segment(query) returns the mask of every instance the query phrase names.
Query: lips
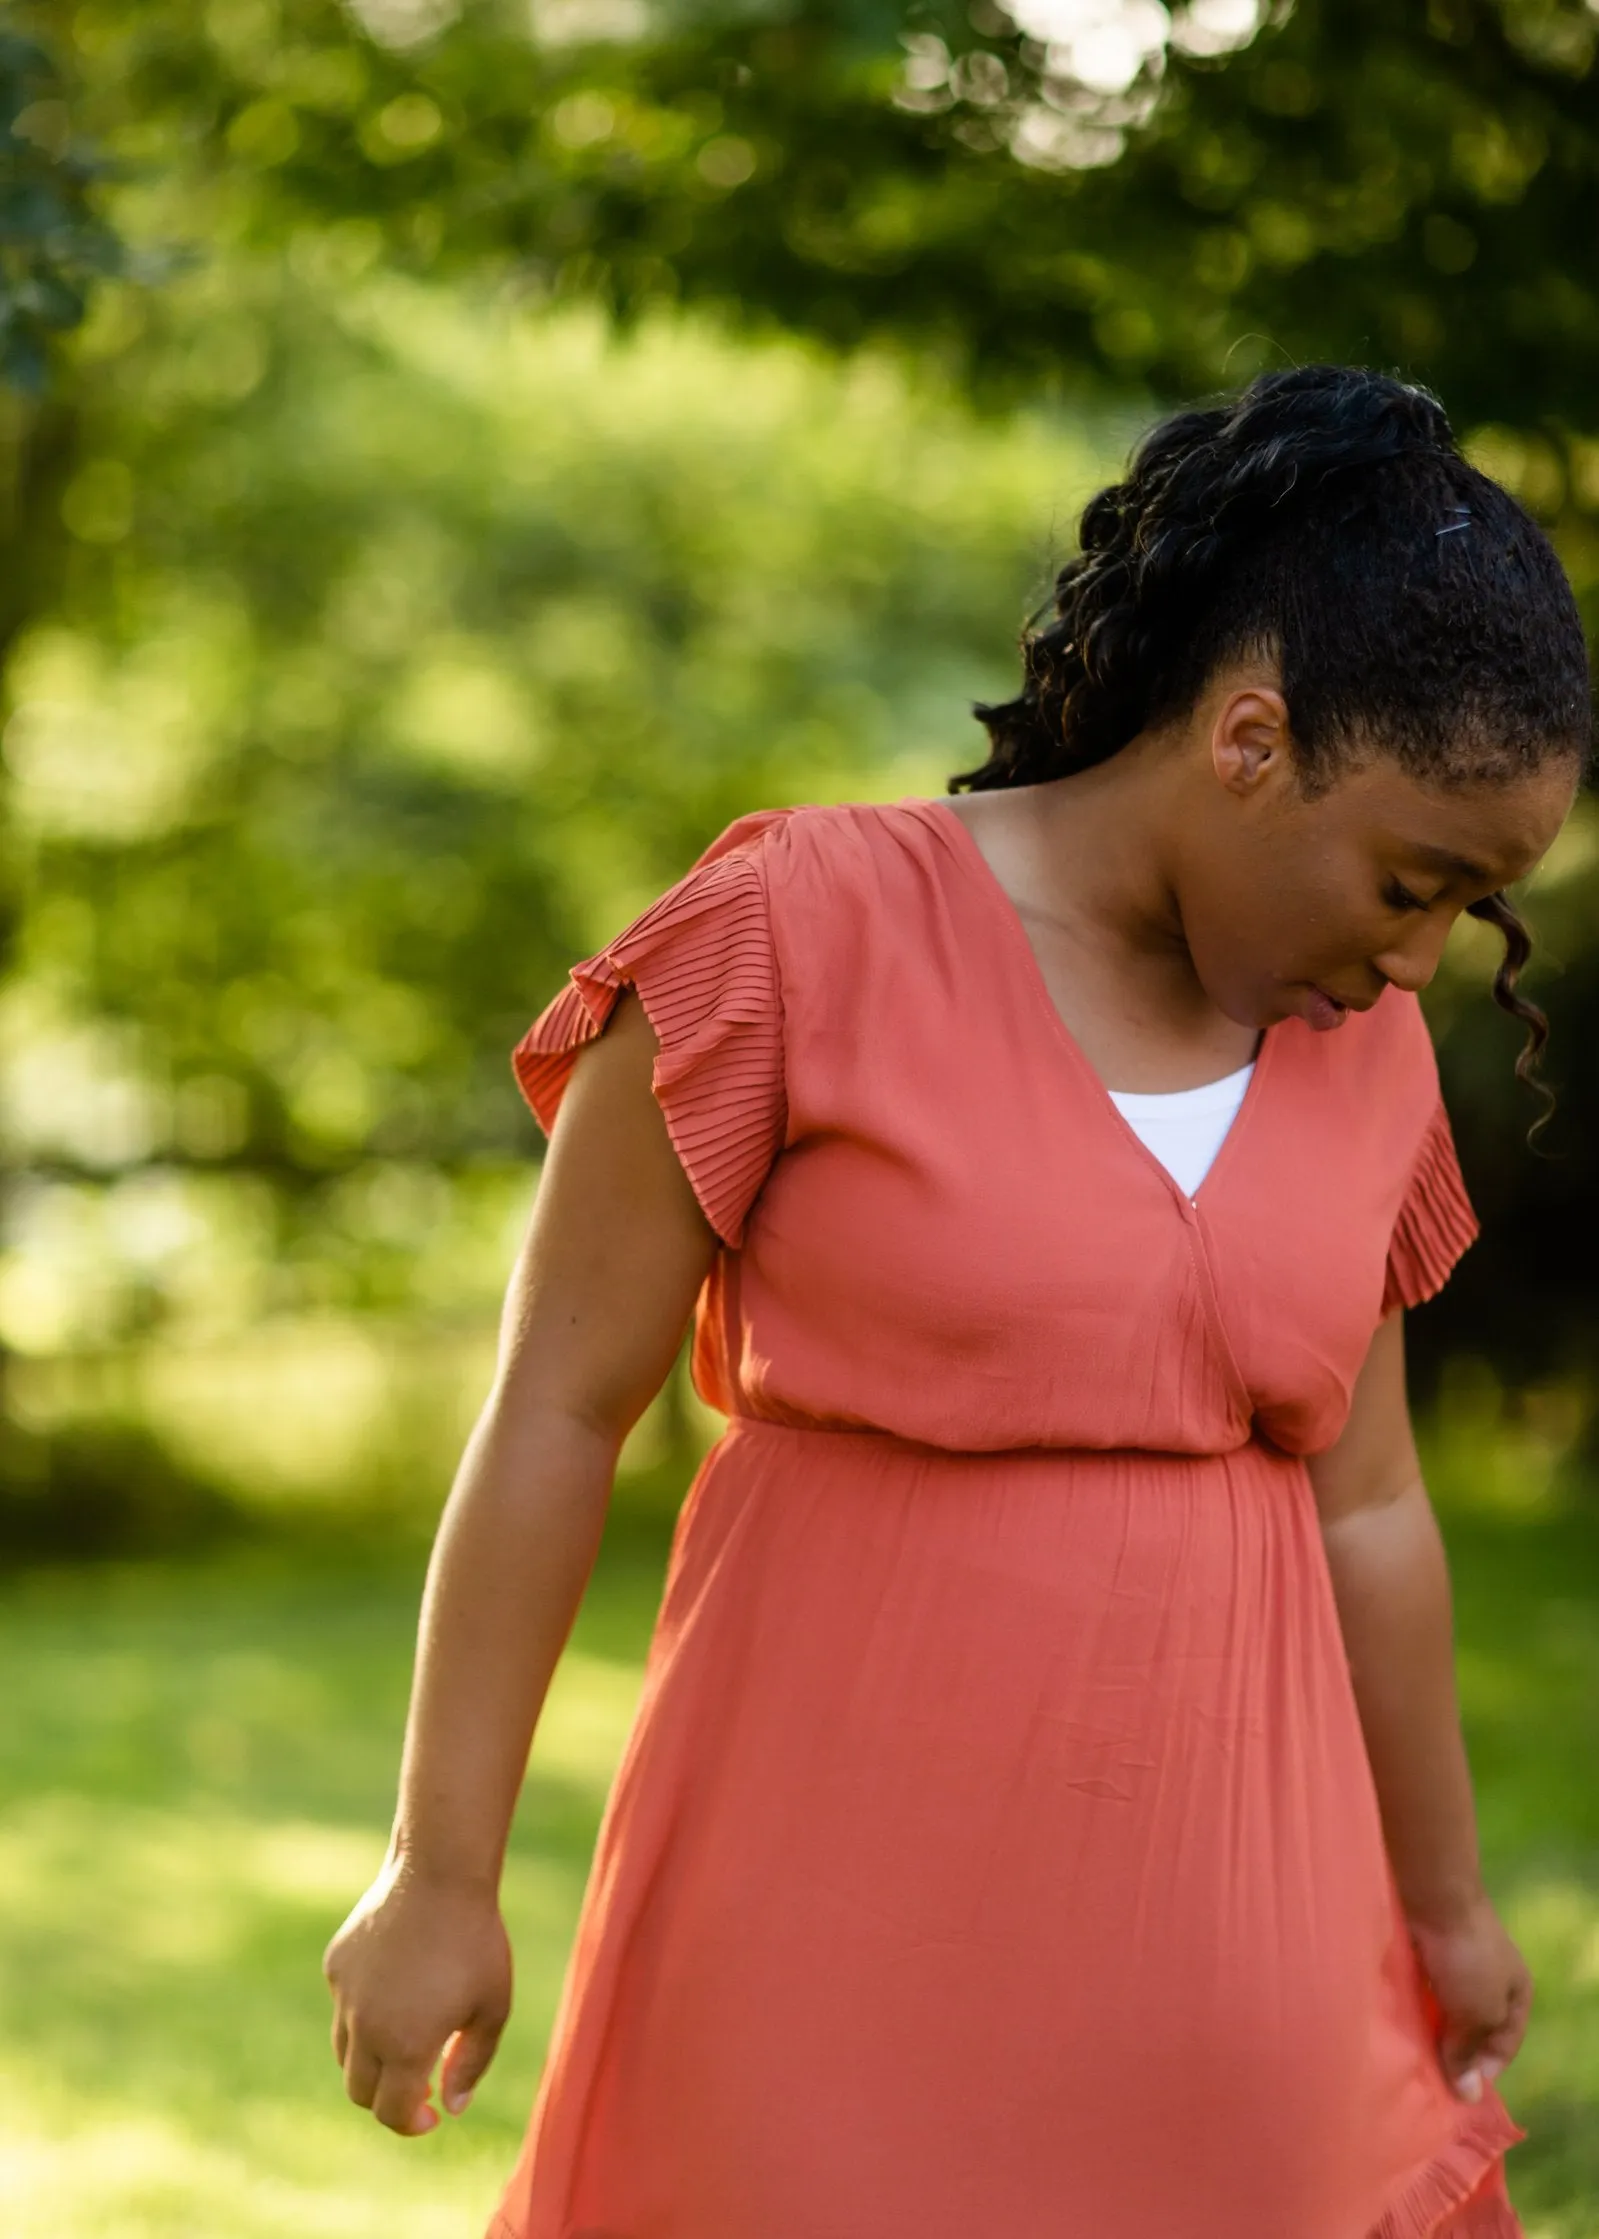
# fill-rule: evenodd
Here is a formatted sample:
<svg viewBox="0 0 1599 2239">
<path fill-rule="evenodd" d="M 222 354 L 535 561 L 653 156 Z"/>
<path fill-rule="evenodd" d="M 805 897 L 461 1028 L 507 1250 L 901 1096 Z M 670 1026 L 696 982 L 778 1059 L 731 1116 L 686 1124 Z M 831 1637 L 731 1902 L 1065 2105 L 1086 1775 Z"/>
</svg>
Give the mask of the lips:
<svg viewBox="0 0 1599 2239">
<path fill-rule="evenodd" d="M 1331 995 L 1321 988 L 1312 984 L 1308 987 L 1302 1015 L 1309 1026 L 1316 1032 L 1330 1032 L 1343 1025 L 1349 1014 L 1350 1006 Z"/>
</svg>

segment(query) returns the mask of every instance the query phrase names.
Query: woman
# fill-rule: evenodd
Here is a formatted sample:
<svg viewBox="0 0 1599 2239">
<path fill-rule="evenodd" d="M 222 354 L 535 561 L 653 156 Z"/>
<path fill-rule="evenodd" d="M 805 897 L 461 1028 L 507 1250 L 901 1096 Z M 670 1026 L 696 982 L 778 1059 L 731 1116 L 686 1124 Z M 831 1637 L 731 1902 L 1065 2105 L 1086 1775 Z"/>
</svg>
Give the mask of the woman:
<svg viewBox="0 0 1599 2239">
<path fill-rule="evenodd" d="M 982 710 L 993 751 L 950 799 L 748 816 L 551 1004 L 515 1053 L 520 1083 L 553 1142 L 507 1307 L 500 1374 L 450 1499 L 430 1576 L 396 1826 L 386 1868 L 329 1950 L 337 2053 L 352 2097 L 402 2134 L 434 2127 L 430 2074 L 455 2112 L 490 2059 L 510 1996 L 496 1879 L 532 1727 L 594 1556 L 619 1442 L 665 1376 L 695 1301 L 698 1389 L 732 1418 L 681 1514 L 639 1713 L 608 1807 L 528 2144 L 492 2230 L 511 2239 L 1511 2239 L 1501 2156 L 1519 2135 L 1493 2088 L 1525 2028 L 1528 1975 L 1483 1890 L 1452 1680 L 1447 1578 L 1405 1411 L 1401 1311 L 1434 1293 L 1474 1233 L 1417 999 L 1462 908 L 1507 929 L 1506 1005 L 1526 942 L 1500 891 L 1536 864 L 1567 815 L 1588 749 L 1589 692 L 1579 617 L 1550 547 L 1509 496 L 1466 464 L 1427 395 L 1361 371 L 1319 367 L 1260 379 L 1236 404 L 1167 421 L 1088 511 L 1017 700 Z"/>
</svg>

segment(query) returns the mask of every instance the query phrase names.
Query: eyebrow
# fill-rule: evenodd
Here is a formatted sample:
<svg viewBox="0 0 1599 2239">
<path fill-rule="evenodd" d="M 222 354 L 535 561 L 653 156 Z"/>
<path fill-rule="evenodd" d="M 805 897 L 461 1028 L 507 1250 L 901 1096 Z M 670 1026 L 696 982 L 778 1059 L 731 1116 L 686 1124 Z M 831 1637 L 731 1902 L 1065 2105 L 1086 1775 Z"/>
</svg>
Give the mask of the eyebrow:
<svg viewBox="0 0 1599 2239">
<path fill-rule="evenodd" d="M 1429 868 L 1447 872 L 1470 883 L 1491 883 L 1491 874 L 1480 865 L 1448 850 L 1417 842 L 1412 845 L 1412 853 L 1427 864 Z"/>
</svg>

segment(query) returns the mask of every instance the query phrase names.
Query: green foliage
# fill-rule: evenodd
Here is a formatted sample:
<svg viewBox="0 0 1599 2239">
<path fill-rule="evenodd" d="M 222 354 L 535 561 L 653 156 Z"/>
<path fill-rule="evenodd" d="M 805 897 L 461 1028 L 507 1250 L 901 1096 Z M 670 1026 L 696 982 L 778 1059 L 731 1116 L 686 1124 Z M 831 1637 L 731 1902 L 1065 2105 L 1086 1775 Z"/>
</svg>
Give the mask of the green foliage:
<svg viewBox="0 0 1599 2239">
<path fill-rule="evenodd" d="M 11 30 L 0 29 L 0 382 L 29 393 L 43 387 L 53 342 L 82 322 L 90 280 L 123 270 L 122 244 L 91 208 L 90 189 L 104 166 L 73 138 L 64 83 L 48 48 Z"/>
<path fill-rule="evenodd" d="M 1305 0 L 1268 9 L 1198 0 L 1173 11 L 1107 7 L 1122 46 L 1084 33 L 1095 12 L 1028 0 L 896 7 L 860 0 L 643 9 L 633 0 L 540 0 L 530 19 L 506 6 L 368 0 L 345 15 L 309 0 L 222 0 L 211 8 L 79 6 L 74 18 L 97 126 L 117 148 L 168 139 L 171 193 L 214 234 L 274 235 L 296 224 L 359 223 L 420 269 L 513 268 L 527 285 L 598 294 L 626 312 L 668 296 L 711 300 L 845 343 L 892 334 L 1002 387 L 1094 377 L 1185 392 L 1276 357 L 1379 358 L 1435 379 L 1464 421 L 1594 431 L 1599 314 L 1591 214 L 1599 176 L 1594 14 L 1581 0 L 1445 0 L 1397 10 L 1384 0 Z"/>
<path fill-rule="evenodd" d="M 0 1327 L 27 1350 L 114 1343 L 157 1328 L 196 1338 L 285 1311 L 424 1311 L 447 1320 L 492 1311 L 537 1136 L 511 1084 L 508 1051 L 566 968 L 673 878 L 724 823 L 754 803 L 870 791 L 928 791 L 978 750 L 966 703 L 1009 679 L 1014 622 L 1041 574 L 1053 521 L 1091 488 L 1099 464 L 1079 435 L 1030 424 L 984 431 L 880 362 L 832 369 L 792 347 L 742 352 L 697 329 L 660 326 L 616 344 L 592 314 L 534 321 L 380 278 L 327 274 L 320 241 L 282 266 L 219 261 L 148 303 L 136 334 L 124 302 L 85 337 L 79 468 L 62 498 L 71 547 L 53 609 L 17 646 L 6 743 L 22 920 L 5 1012 L 13 1134 L 31 1176 L 15 1202 Z"/>
</svg>

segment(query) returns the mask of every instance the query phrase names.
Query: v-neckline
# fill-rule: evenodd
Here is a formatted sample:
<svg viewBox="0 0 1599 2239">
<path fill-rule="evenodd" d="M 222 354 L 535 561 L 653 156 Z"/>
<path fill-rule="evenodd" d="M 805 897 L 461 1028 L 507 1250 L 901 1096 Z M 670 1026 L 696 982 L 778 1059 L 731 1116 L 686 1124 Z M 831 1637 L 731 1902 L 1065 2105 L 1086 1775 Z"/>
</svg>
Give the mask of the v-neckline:
<svg viewBox="0 0 1599 2239">
<path fill-rule="evenodd" d="M 1045 1021 L 1073 1067 L 1092 1090 L 1100 1108 L 1142 1162 L 1160 1176 L 1187 1218 L 1198 1211 L 1201 1200 L 1213 1196 L 1212 1181 L 1224 1168 L 1234 1144 L 1259 1102 L 1263 1080 L 1277 1039 L 1271 1027 L 1262 1030 L 1246 1092 L 1209 1167 L 1191 1198 L 1117 1107 L 1112 1094 L 1058 1009 L 1019 911 L 962 816 L 946 799 L 916 797 L 902 805 L 932 812 L 940 828 L 954 830 L 956 849 L 989 897 L 992 911 L 1001 924 L 1006 938 L 1018 951 L 1022 967 Z"/>
</svg>

